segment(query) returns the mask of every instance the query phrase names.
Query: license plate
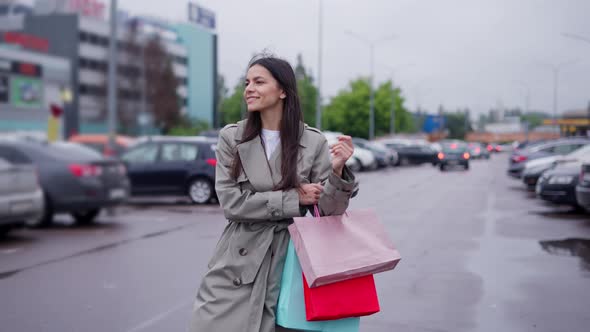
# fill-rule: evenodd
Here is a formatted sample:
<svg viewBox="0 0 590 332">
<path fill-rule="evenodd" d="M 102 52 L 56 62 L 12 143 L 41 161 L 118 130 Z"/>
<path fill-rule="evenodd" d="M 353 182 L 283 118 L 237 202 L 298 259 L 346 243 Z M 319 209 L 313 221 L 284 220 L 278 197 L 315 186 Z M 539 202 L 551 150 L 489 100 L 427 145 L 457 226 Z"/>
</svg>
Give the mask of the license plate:
<svg viewBox="0 0 590 332">
<path fill-rule="evenodd" d="M 24 202 L 17 202 L 13 203 L 10 205 L 10 209 L 11 213 L 15 214 L 19 214 L 30 210 L 34 207 L 33 206 L 32 202 L 28 201 Z"/>
<path fill-rule="evenodd" d="M 458 161 L 454 160 L 449 160 L 448 163 L 450 165 L 457 165 L 458 163 Z"/>
<path fill-rule="evenodd" d="M 114 199 L 118 199 L 126 197 L 126 193 L 125 189 L 117 188 L 119 189 L 114 189 L 110 190 L 109 194 L 109 198 Z"/>
</svg>

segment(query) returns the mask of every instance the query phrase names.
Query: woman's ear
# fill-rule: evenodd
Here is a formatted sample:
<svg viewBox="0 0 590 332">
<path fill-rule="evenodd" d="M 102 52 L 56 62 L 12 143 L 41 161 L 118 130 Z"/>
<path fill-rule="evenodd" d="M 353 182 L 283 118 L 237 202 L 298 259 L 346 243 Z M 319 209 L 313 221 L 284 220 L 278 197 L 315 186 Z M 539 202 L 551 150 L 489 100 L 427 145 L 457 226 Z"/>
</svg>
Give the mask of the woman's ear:
<svg viewBox="0 0 590 332">
<path fill-rule="evenodd" d="M 285 99 L 286 97 L 286 93 L 283 91 L 280 95 L 280 99 Z"/>
</svg>

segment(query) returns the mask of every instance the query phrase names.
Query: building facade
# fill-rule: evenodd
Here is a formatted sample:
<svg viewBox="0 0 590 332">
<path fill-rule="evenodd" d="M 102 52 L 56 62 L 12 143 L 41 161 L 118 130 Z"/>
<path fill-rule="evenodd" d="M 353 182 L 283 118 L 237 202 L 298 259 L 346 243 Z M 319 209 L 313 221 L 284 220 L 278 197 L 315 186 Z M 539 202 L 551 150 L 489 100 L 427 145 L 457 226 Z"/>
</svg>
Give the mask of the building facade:
<svg viewBox="0 0 590 332">
<path fill-rule="evenodd" d="M 130 19 L 128 15 L 120 15 L 117 40 L 118 50 L 118 106 L 119 132 L 124 124 L 122 119 L 127 119 L 127 125 L 133 129 L 127 134 L 138 134 L 140 126 L 150 126 L 150 106 L 145 100 L 143 53 L 130 52 L 130 33 L 133 25 L 133 40 L 141 49 L 155 34 L 172 62 L 172 68 L 178 84 L 176 91 L 181 113 L 195 120 L 201 120 L 213 126 L 215 122 L 215 79 L 217 75 L 216 64 L 216 35 L 187 24 L 172 24 L 156 18 L 136 17 Z M 109 21 L 104 19 L 104 5 L 97 0 L 74 1 L 50 0 L 37 0 L 31 12 L 10 20 L 10 31 L 29 35 L 47 41 L 46 53 L 68 60 L 70 65 L 70 81 L 73 91 L 71 105 L 64 118 L 65 137 L 77 133 L 97 133 L 106 132 L 106 90 L 110 34 Z"/>
</svg>

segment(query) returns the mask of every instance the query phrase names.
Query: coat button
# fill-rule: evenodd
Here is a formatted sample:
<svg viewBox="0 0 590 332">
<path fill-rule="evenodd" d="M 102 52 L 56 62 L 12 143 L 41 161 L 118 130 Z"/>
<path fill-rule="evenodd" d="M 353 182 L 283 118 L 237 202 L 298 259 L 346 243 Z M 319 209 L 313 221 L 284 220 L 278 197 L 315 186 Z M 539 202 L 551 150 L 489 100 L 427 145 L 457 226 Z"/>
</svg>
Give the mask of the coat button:
<svg viewBox="0 0 590 332">
<path fill-rule="evenodd" d="M 241 286 L 242 284 L 242 282 L 240 278 L 236 278 L 233 280 L 233 284 L 237 287 Z"/>
<path fill-rule="evenodd" d="M 239 254 L 242 256 L 246 256 L 248 254 L 248 250 L 244 248 L 240 248 L 242 249 L 239 249 Z"/>
</svg>

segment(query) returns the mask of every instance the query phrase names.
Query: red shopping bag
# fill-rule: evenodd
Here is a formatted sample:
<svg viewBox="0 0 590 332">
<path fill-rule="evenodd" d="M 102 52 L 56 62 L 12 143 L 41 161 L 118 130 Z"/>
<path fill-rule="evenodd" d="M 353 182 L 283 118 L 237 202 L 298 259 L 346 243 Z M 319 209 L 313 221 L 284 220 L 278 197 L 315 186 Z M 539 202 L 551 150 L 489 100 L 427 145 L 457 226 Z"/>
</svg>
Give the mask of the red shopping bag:
<svg viewBox="0 0 590 332">
<path fill-rule="evenodd" d="M 304 274 L 303 279 L 304 296 L 306 311 L 306 319 L 310 321 L 333 320 L 345 318 L 367 316 L 379 312 L 380 308 L 373 275 L 370 275 L 317 287 L 309 288 Z"/>
</svg>

